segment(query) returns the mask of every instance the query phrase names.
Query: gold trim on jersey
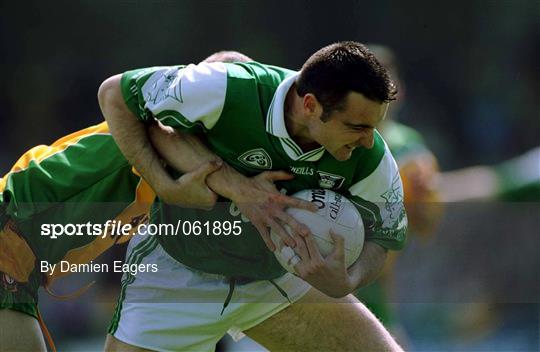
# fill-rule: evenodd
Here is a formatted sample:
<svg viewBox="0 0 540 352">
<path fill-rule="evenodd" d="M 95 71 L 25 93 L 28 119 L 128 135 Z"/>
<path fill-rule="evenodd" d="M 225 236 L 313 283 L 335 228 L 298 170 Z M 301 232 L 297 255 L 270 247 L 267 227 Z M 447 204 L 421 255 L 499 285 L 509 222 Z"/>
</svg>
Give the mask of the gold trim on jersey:
<svg viewBox="0 0 540 352">
<path fill-rule="evenodd" d="M 4 177 L 0 179 L 0 194 L 4 190 L 9 176 L 10 174 L 23 171 L 29 167 L 31 162 L 39 163 L 48 158 L 67 149 L 70 146 L 75 144 L 85 137 L 98 134 L 110 134 L 108 126 L 106 122 L 101 123 L 75 132 L 74 132 L 59 139 L 50 145 L 39 145 L 30 149 L 21 156 L 8 173 Z"/>
<path fill-rule="evenodd" d="M 35 260 L 35 255 L 23 237 L 18 234 L 15 225 L 12 221 L 8 221 L 2 230 L 0 230 L 0 271 L 10 276 L 16 281 L 20 283 L 27 283 L 30 275 L 34 268 Z"/>
</svg>

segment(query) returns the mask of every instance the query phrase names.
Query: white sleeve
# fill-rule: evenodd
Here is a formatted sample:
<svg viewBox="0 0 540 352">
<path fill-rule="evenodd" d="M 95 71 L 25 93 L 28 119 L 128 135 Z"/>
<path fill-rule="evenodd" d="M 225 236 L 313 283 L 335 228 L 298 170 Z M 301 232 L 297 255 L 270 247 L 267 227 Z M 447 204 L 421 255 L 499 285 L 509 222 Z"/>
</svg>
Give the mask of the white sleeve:
<svg viewBox="0 0 540 352">
<path fill-rule="evenodd" d="M 363 217 L 369 214 L 370 219 L 364 219 L 364 222 L 368 221 L 371 225 L 374 236 L 391 240 L 404 241 L 407 224 L 407 218 L 405 212 L 403 201 L 403 188 L 397 165 L 387 146 L 385 144 L 385 152 L 380 162 L 374 171 L 367 177 L 361 180 L 349 188 L 349 192 L 354 196 L 352 200 L 358 207 L 362 208 Z M 355 200 L 356 197 L 360 197 L 362 201 Z"/>
<path fill-rule="evenodd" d="M 217 122 L 223 109 L 227 87 L 227 70 L 224 63 L 204 63 L 182 67 L 166 67 L 155 70 L 141 88 L 141 93 L 145 103 L 144 108 L 152 113 L 161 123 L 174 127 L 191 127 L 197 123 L 202 123 L 206 129 L 211 129 Z"/>
</svg>

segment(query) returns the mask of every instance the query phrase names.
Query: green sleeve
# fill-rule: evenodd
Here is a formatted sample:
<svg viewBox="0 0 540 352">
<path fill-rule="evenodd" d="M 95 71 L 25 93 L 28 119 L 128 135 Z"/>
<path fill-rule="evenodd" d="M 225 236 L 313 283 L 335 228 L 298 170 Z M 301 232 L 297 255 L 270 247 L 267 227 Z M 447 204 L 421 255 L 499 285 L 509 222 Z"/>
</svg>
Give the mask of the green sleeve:
<svg viewBox="0 0 540 352">
<path fill-rule="evenodd" d="M 121 89 L 122 95 L 126 104 L 130 110 L 140 121 L 149 121 L 153 116 L 145 109 L 145 101 L 142 95 L 141 88 L 154 72 L 162 68 L 159 67 L 153 67 L 151 68 L 136 69 L 134 70 L 128 71 L 122 74 L 121 81 Z"/>
</svg>

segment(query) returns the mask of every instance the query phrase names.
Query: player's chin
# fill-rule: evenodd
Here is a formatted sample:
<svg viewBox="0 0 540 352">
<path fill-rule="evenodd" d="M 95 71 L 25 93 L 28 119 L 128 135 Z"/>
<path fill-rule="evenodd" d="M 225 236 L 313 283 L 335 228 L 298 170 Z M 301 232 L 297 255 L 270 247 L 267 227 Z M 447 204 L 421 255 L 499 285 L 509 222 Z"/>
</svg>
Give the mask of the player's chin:
<svg viewBox="0 0 540 352">
<path fill-rule="evenodd" d="M 345 146 L 341 148 L 334 153 L 333 154 L 334 158 L 339 161 L 345 161 L 349 159 L 351 157 L 353 149 L 346 146 Z"/>
</svg>

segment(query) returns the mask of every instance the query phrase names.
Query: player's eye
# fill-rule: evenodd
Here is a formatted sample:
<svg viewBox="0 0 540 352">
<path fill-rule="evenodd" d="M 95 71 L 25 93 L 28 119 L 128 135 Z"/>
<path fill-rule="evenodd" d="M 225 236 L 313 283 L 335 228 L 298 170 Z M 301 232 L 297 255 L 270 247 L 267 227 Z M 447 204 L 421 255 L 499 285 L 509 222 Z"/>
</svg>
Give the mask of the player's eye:
<svg viewBox="0 0 540 352">
<path fill-rule="evenodd" d="M 364 132 L 370 130 L 369 128 L 362 126 L 351 126 L 351 129 L 357 132 Z"/>
</svg>

